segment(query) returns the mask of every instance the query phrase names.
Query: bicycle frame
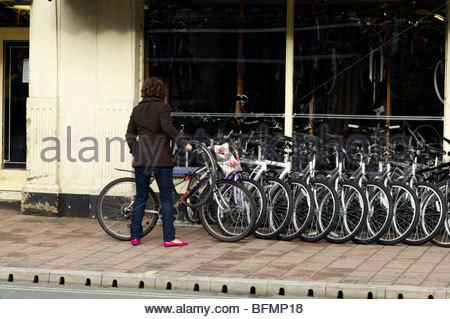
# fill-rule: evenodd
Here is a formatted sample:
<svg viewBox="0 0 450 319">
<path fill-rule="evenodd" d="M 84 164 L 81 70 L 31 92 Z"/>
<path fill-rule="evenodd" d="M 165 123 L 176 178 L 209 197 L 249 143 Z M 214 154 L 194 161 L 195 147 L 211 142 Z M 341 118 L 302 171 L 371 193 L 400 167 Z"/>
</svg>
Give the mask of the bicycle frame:
<svg viewBox="0 0 450 319">
<path fill-rule="evenodd" d="M 257 181 L 260 181 L 264 173 L 269 170 L 269 166 L 270 167 L 282 168 L 282 172 L 279 174 L 279 178 L 283 180 L 292 170 L 292 163 L 288 161 L 286 162 L 278 162 L 267 160 L 249 160 L 241 158 L 242 163 L 248 164 L 257 167 L 255 167 L 249 177 Z"/>
</svg>

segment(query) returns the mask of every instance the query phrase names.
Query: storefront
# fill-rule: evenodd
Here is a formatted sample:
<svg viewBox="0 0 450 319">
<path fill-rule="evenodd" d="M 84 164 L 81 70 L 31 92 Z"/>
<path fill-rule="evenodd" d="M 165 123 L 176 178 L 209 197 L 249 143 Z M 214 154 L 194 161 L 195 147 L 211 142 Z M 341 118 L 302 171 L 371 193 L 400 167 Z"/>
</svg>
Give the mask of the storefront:
<svg viewBox="0 0 450 319">
<path fill-rule="evenodd" d="M 347 123 L 354 122 L 369 126 L 389 119 L 397 123 L 408 120 L 414 128 L 417 124 L 412 121 L 430 121 L 442 134 L 445 37 L 445 5 L 440 1 L 283 1 L 146 1 L 145 25 L 146 29 L 145 74 L 159 76 L 167 82 L 169 101 L 176 111 L 175 116 L 193 118 L 198 112 L 202 118 L 234 117 L 238 111 L 248 118 L 278 119 L 281 123 L 286 122 L 286 132 L 290 132 L 290 115 L 294 120 L 294 127 L 303 123 L 326 124 L 333 134 L 347 134 Z M 236 107 L 236 96 L 243 94 L 249 98 L 243 111 Z"/>
<path fill-rule="evenodd" d="M 93 214 L 97 195 L 106 183 L 125 174 L 114 168 L 130 168 L 131 160 L 123 140 L 131 109 L 140 101 L 139 93 L 143 78 L 150 76 L 160 76 L 166 83 L 169 103 L 173 106 L 175 121 L 185 124 L 186 134 L 192 134 L 201 126 L 211 135 L 223 133 L 225 120 L 238 117 L 250 121 L 256 120 L 278 125 L 288 136 L 309 122 L 315 127 L 326 124 L 332 134 L 348 135 L 348 123 L 368 125 L 408 121 L 412 128 L 427 121 L 441 134 L 444 126 L 444 78 L 445 70 L 446 8 L 442 1 L 326 1 L 320 0 L 215 1 L 53 0 L 31 2 L 29 92 L 26 107 L 26 164 L 13 169 L 25 179 L 15 189 L 21 191 L 23 212 L 87 217 Z M 6 148 L 2 143 L 2 166 L 0 177 L 7 171 Z M 2 181 L 0 190 L 11 189 L 13 184 L 10 180 Z"/>
</svg>

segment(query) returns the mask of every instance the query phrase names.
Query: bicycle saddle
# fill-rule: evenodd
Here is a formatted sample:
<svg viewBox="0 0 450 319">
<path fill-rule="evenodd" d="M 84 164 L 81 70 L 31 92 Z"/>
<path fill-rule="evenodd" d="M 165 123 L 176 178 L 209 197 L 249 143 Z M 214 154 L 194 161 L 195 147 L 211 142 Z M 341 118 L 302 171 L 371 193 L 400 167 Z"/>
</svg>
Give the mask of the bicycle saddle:
<svg viewBox="0 0 450 319">
<path fill-rule="evenodd" d="M 276 143 L 275 147 L 276 146 L 280 146 L 285 145 L 294 141 L 295 141 L 295 139 L 291 137 L 282 135 L 277 135 L 273 137 L 273 138 Z"/>
<path fill-rule="evenodd" d="M 185 175 L 194 174 L 198 169 L 198 167 L 174 167 L 173 171 L 173 175 L 176 176 L 181 176 Z"/>
<path fill-rule="evenodd" d="M 323 144 L 323 148 L 324 147 L 328 149 L 336 149 L 343 148 L 343 145 L 340 143 L 336 141 L 328 141 L 328 142 Z"/>
<path fill-rule="evenodd" d="M 426 149 L 430 154 L 437 155 L 445 155 L 446 153 L 447 152 L 441 149 L 431 147 L 427 147 Z"/>
</svg>

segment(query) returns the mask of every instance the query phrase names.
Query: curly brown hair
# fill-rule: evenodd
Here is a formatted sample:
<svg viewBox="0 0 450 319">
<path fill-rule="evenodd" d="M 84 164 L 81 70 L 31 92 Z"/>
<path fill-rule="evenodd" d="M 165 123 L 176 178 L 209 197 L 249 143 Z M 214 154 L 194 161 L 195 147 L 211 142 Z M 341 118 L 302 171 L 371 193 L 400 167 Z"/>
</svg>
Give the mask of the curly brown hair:
<svg viewBox="0 0 450 319">
<path fill-rule="evenodd" d="M 164 100 L 165 94 L 164 84 L 159 78 L 155 77 L 151 77 L 146 79 L 141 90 L 141 97 L 145 98 L 152 97 L 156 97 Z"/>
</svg>

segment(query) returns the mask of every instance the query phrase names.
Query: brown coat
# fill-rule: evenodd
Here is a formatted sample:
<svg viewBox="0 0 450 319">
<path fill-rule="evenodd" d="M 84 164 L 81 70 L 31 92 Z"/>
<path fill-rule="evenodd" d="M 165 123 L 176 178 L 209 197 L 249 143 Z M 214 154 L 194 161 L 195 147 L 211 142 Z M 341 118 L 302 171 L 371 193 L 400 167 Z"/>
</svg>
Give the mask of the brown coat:
<svg viewBox="0 0 450 319">
<path fill-rule="evenodd" d="M 140 166 L 147 166 L 158 167 L 156 166 L 170 167 L 174 166 L 172 151 L 170 144 L 170 139 L 178 143 L 180 147 L 184 148 L 188 142 L 183 136 L 173 125 L 171 121 L 171 107 L 160 99 L 154 97 L 147 98 L 140 102 L 133 110 L 127 127 L 126 137 L 130 152 L 133 156 L 133 167 Z"/>
</svg>

